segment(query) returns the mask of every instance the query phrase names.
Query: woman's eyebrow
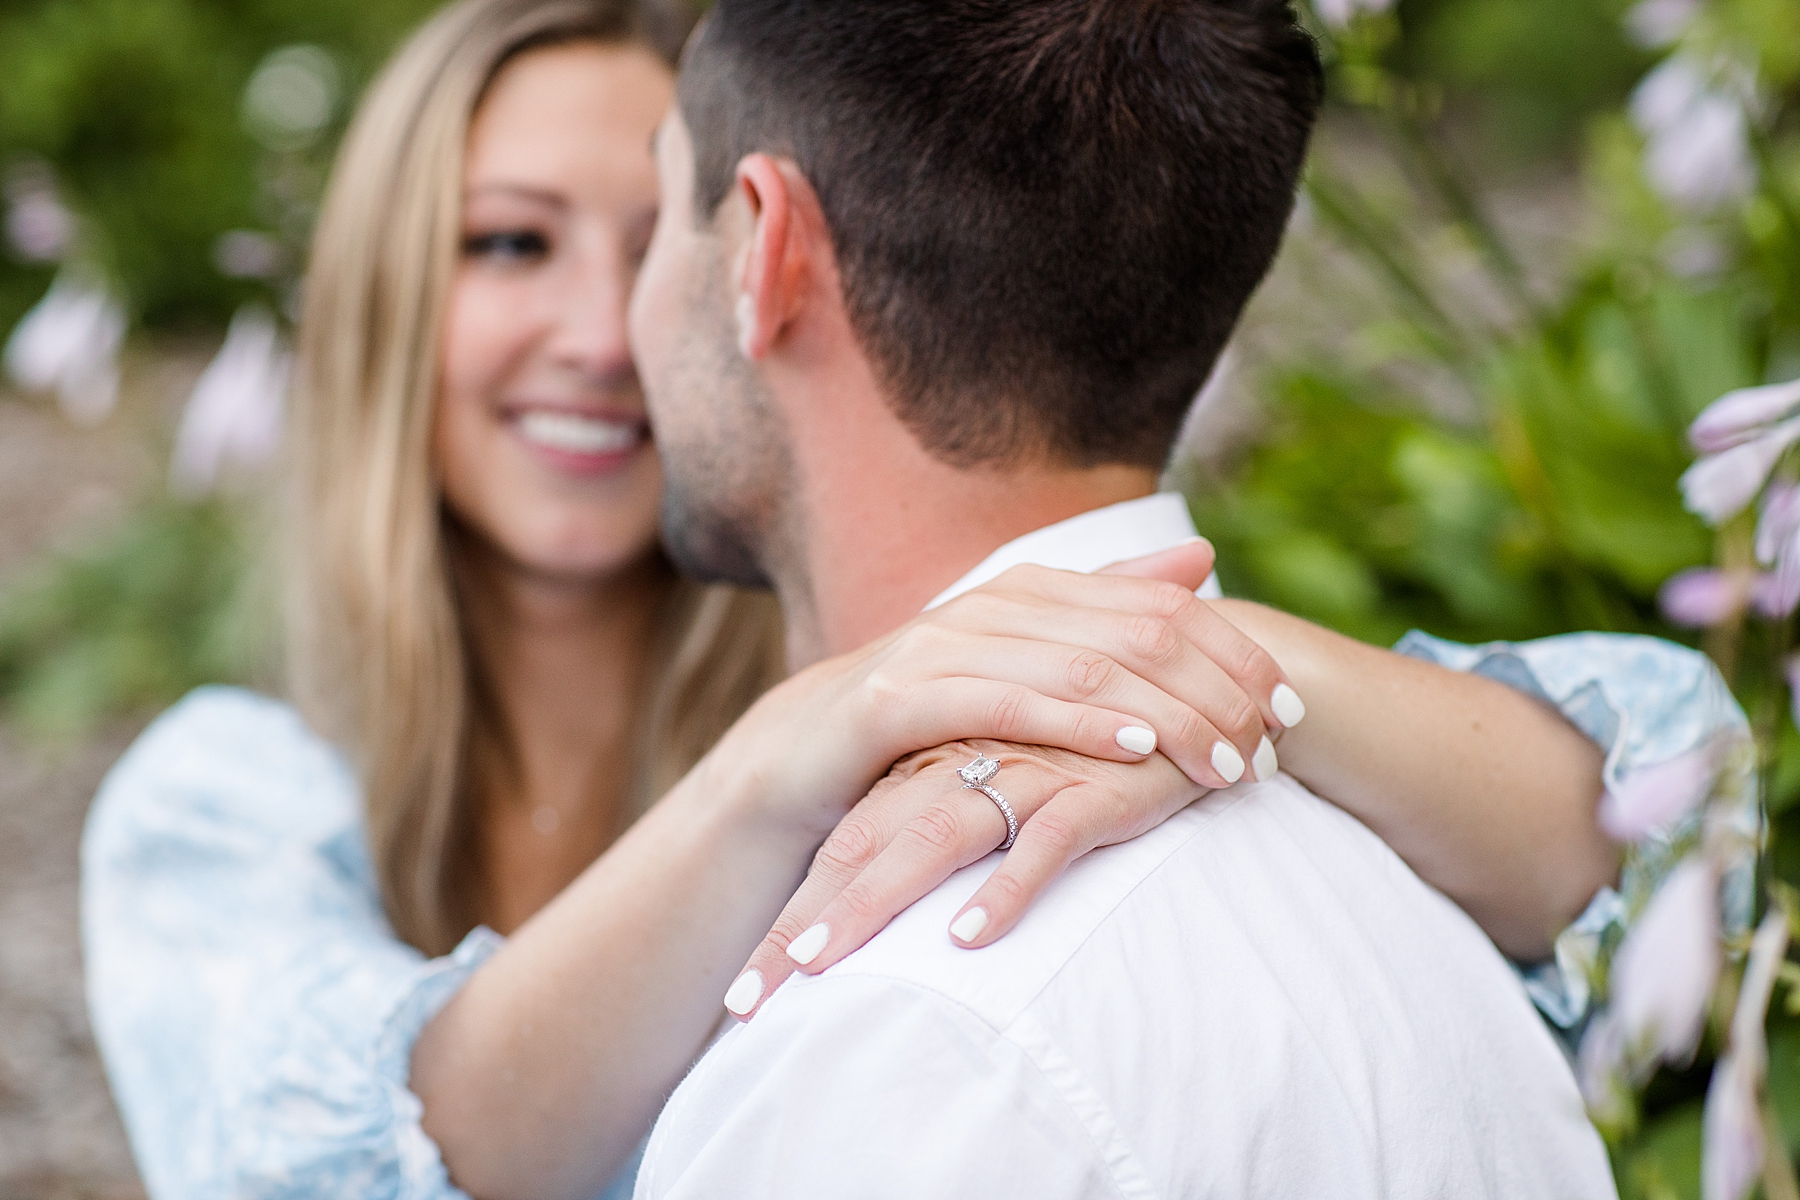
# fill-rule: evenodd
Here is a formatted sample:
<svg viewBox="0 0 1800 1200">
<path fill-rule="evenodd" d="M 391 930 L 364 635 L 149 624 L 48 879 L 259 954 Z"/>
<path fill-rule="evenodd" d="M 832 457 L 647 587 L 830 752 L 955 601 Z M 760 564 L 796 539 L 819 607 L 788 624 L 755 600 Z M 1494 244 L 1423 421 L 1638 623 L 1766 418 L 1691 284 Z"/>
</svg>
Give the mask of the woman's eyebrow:
<svg viewBox="0 0 1800 1200">
<path fill-rule="evenodd" d="M 467 188 L 464 194 L 468 197 L 490 194 L 504 194 L 549 205 L 560 209 L 567 207 L 567 200 L 556 191 L 526 184 L 501 182 L 480 184 Z"/>
</svg>

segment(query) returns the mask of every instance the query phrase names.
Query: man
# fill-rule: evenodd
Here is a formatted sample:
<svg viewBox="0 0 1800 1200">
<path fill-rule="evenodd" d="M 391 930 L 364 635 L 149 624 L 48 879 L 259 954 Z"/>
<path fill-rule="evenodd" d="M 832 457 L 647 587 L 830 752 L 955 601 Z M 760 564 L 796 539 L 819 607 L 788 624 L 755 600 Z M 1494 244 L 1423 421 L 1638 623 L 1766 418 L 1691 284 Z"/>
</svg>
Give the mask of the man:
<svg viewBox="0 0 1800 1200">
<path fill-rule="evenodd" d="M 672 553 L 694 574 L 776 587 L 798 663 L 856 646 L 1013 561 L 1084 570 L 1193 535 L 1180 500 L 1153 493 L 1184 413 L 1277 249 L 1320 95 L 1316 50 L 1275 0 L 720 0 L 684 71 L 679 106 L 658 137 L 664 208 L 633 306 L 633 336 L 670 478 L 664 523 Z M 727 1034 L 676 1093 L 650 1142 L 639 1197 L 1611 1196 L 1606 1160 L 1559 1054 L 1493 945 L 1365 828 L 1261 761 L 1249 780 L 1071 868 L 1007 938 L 972 954 L 946 938 L 986 942 L 976 892 L 1001 860 L 993 856 L 949 879 L 848 959 L 763 997 L 761 977 L 747 972 L 727 1004 L 755 1019 Z M 966 778 L 1000 797 L 1034 778 L 995 746 Z M 906 769 L 956 789 L 959 759 L 927 754 Z M 1172 771 L 1158 756 L 1130 770 Z"/>
</svg>

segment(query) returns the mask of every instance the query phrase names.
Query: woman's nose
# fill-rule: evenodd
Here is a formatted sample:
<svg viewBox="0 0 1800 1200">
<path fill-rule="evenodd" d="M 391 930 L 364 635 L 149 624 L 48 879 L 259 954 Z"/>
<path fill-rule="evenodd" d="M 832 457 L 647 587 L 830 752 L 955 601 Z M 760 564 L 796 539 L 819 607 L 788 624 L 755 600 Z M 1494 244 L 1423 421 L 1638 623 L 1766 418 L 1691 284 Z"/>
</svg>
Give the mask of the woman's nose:
<svg viewBox="0 0 1800 1200">
<path fill-rule="evenodd" d="M 561 304 L 548 350 L 559 363 L 594 377 L 606 378 L 630 368 L 631 357 L 627 334 L 627 312 L 630 295 L 630 279 L 619 263 L 598 263 L 575 273 Z"/>
</svg>

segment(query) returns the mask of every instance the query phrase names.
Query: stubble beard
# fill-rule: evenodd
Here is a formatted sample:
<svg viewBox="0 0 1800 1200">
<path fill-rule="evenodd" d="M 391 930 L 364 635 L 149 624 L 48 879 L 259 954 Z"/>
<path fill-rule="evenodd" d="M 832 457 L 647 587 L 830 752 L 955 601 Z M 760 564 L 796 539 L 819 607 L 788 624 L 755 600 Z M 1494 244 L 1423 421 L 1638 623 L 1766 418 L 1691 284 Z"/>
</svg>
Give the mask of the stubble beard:
<svg viewBox="0 0 1800 1200">
<path fill-rule="evenodd" d="M 683 431 L 658 436 L 665 478 L 662 506 L 662 535 L 668 555 L 685 574 L 702 581 L 759 589 L 773 588 L 780 579 L 792 516 L 792 456 L 785 420 L 750 366 L 738 352 L 732 321 L 710 297 L 723 295 L 723 266 L 703 284 L 707 297 L 692 297 L 688 308 L 690 336 L 683 337 L 670 391 L 696 420 L 685 421 Z"/>
</svg>

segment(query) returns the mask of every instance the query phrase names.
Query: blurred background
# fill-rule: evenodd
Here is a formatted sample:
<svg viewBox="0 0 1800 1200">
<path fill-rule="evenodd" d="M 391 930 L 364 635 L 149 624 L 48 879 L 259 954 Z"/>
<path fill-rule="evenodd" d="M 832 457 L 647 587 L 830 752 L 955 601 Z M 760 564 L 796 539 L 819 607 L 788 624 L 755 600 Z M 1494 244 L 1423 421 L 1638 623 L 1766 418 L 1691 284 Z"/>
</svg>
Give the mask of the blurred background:
<svg viewBox="0 0 1800 1200">
<path fill-rule="evenodd" d="M 1775 875 L 1800 883 L 1800 849 L 1780 836 L 1800 788 L 1800 746 L 1778 671 L 1787 629 L 1745 613 L 1753 564 L 1751 518 L 1713 530 L 1683 510 L 1677 479 L 1693 458 L 1683 431 L 1721 393 L 1800 375 L 1800 0 L 1317 0 L 1309 14 L 1330 56 L 1333 98 L 1286 251 L 1196 414 L 1173 474 L 1216 544 L 1227 588 L 1381 643 L 1415 627 L 1469 642 L 1587 629 L 1652 632 L 1706 647 L 1733 679 L 1770 747 Z M 91 1043 L 81 993 L 75 906 L 79 826 L 99 777 L 147 719 L 197 683 L 277 684 L 276 591 L 266 563 L 290 332 L 312 215 L 348 109 L 397 39 L 435 6 L 427 0 L 12 0 L 0 8 L 0 167 L 5 225 L 0 271 L 0 814 L 0 1199 L 141 1196 Z M 1700 1112 L 1711 1048 L 1693 1068 L 1660 1076 L 1629 1126 L 1613 1132 L 1626 1197 L 1699 1197 Z M 1791 1146 L 1800 1145 L 1800 1019 L 1779 1003 L 1771 1027 L 1771 1099 Z"/>
</svg>

